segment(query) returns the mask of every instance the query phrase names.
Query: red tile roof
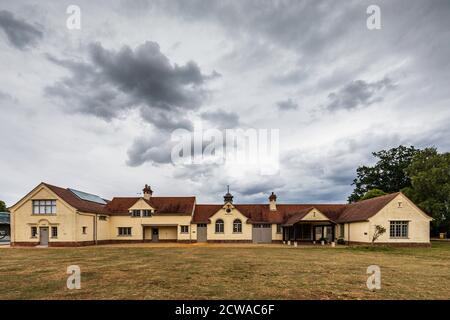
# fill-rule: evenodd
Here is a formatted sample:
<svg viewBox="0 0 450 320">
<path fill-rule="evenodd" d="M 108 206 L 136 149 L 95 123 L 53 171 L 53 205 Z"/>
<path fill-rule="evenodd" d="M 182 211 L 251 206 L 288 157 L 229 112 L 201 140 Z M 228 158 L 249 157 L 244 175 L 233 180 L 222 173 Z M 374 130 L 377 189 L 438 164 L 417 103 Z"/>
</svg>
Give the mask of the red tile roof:
<svg viewBox="0 0 450 320">
<path fill-rule="evenodd" d="M 105 205 L 100 204 L 95 202 L 84 200 L 78 197 L 72 192 L 68 189 L 63 188 L 52 185 L 45 183 L 41 183 L 44 185 L 69 204 L 69 205 L 82 212 L 93 213 L 107 213 L 105 210 Z"/>
<path fill-rule="evenodd" d="M 370 199 L 357 202 L 347 205 L 343 213 L 339 216 L 338 221 L 341 223 L 347 222 L 364 221 L 373 216 L 377 213 L 385 206 L 397 196 L 401 193 L 398 192 Z"/>
<path fill-rule="evenodd" d="M 129 215 L 129 208 L 133 206 L 139 199 L 142 199 L 148 203 L 152 207 L 156 209 L 156 215 L 161 214 L 191 215 L 192 214 L 195 202 L 195 197 L 152 197 L 148 200 L 138 197 L 115 197 L 106 205 L 106 209 L 110 214 L 115 215 Z"/>
<path fill-rule="evenodd" d="M 350 204 L 276 204 L 276 211 L 270 211 L 269 205 L 261 204 L 234 204 L 235 208 L 248 218 L 248 223 L 270 223 L 291 225 L 301 220 L 311 209 L 315 208 L 324 214 L 330 220 L 337 223 L 364 221 L 376 214 L 386 205 L 396 197 L 400 193 L 394 193 L 388 195 L 379 197 Z M 206 205 L 196 205 L 192 223 L 209 223 L 212 216 L 221 209 L 223 205 L 212 204 Z"/>
<path fill-rule="evenodd" d="M 316 208 L 332 221 L 338 223 L 365 221 L 377 213 L 400 193 L 394 193 L 350 204 L 276 204 L 276 211 L 270 211 L 268 204 L 233 204 L 242 214 L 248 218 L 248 223 L 270 223 L 291 225 L 301 220 L 312 208 Z M 223 204 L 195 204 L 195 196 L 190 197 L 152 197 L 148 200 L 143 199 L 151 206 L 156 209 L 156 214 L 166 214 L 191 215 L 195 205 L 195 210 L 192 219 L 192 223 L 210 223 L 210 217 L 222 208 Z M 71 190 L 44 183 L 42 183 L 70 205 L 80 211 L 84 212 L 115 215 L 129 215 L 128 211 L 141 197 L 115 197 L 105 205 L 79 198 Z"/>
</svg>

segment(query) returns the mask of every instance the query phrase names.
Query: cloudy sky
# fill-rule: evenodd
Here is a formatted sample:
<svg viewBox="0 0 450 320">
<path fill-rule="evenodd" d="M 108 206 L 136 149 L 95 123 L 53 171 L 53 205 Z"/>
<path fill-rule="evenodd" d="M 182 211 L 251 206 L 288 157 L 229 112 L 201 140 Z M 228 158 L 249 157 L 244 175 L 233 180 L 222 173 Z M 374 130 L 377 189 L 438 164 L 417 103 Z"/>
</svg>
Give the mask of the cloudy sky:
<svg viewBox="0 0 450 320">
<path fill-rule="evenodd" d="M 237 202 L 265 202 L 270 191 L 275 191 L 280 202 L 344 202 L 352 189 L 351 185 L 357 165 L 374 163 L 370 152 L 406 144 L 418 147 L 435 146 L 441 151 L 450 151 L 450 0 L 394 1 L 210 1 L 183 0 L 149 1 L 0 1 L 0 198 L 11 205 L 42 181 L 98 194 L 107 198 L 115 196 L 136 196 L 146 182 L 151 185 L 156 195 L 197 195 L 199 202 L 221 202 L 228 183 Z M 280 171 L 272 175 L 265 175 L 251 167 L 238 168 L 225 165 L 174 165 L 171 161 L 171 132 L 180 128 L 191 130 L 200 121 L 205 128 L 229 129 L 233 128 L 280 129 Z M 371 3 L 381 7 L 381 30 L 368 30 L 366 9 Z M 81 8 L 81 30 L 66 28 L 67 7 L 74 4 Z"/>
</svg>

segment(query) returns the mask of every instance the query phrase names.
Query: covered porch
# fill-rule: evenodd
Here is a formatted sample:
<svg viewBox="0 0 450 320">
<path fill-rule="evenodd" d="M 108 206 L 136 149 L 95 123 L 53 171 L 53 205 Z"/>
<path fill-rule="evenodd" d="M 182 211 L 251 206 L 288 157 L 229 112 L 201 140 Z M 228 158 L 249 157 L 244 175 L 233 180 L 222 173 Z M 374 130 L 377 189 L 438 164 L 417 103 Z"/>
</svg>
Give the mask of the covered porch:
<svg viewBox="0 0 450 320">
<path fill-rule="evenodd" d="M 142 224 L 143 232 L 142 230 L 143 237 L 143 241 L 146 242 L 177 241 L 178 235 L 178 224 Z"/>
<path fill-rule="evenodd" d="M 335 224 L 331 222 L 327 222 L 300 222 L 296 223 L 291 226 L 283 226 L 283 241 L 313 242 L 318 241 L 324 240 L 328 243 L 334 242 L 336 238 L 335 235 Z"/>
<path fill-rule="evenodd" d="M 314 207 L 310 207 L 299 212 L 289 217 L 285 224 L 283 226 L 283 241 L 312 242 L 325 240 L 328 243 L 335 242 L 336 237 L 335 232 L 335 226 L 337 225 L 324 214 Z"/>
</svg>

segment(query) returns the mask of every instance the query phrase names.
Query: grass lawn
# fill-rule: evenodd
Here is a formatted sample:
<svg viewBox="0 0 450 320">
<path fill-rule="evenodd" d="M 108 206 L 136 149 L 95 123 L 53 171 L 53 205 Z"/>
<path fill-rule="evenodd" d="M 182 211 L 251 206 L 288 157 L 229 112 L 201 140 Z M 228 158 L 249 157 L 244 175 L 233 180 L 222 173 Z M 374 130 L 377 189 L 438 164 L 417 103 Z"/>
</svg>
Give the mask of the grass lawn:
<svg viewBox="0 0 450 320">
<path fill-rule="evenodd" d="M 73 248 L 0 248 L 0 299 L 450 299 L 450 242 L 444 243 L 433 243 L 433 248 L 415 248 L 311 247 L 290 247 L 278 245 L 266 246 L 242 245 L 134 245 Z M 370 292 L 366 286 L 366 268 L 373 263 L 381 267 L 381 290 Z M 66 267 L 73 264 L 81 266 L 81 290 L 66 289 Z"/>
</svg>

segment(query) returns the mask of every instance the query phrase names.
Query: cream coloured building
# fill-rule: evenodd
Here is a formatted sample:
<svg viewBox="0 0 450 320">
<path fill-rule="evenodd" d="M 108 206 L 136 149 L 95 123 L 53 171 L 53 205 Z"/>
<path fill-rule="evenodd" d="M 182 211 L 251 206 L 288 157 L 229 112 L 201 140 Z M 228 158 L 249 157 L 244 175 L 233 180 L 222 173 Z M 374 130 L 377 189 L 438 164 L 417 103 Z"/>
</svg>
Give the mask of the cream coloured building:
<svg viewBox="0 0 450 320">
<path fill-rule="evenodd" d="M 10 208 L 11 214 L 11 245 L 16 246 L 74 246 L 130 242 L 161 242 L 165 241 L 190 242 L 248 242 L 259 243 L 288 242 L 303 242 L 308 243 L 341 241 L 347 243 L 370 243 L 377 224 L 386 228 L 387 232 L 377 239 L 376 243 L 399 245 L 421 245 L 426 246 L 430 244 L 429 233 L 431 218 L 418 208 L 403 193 L 395 193 L 351 204 L 279 204 L 275 193 L 270 194 L 267 204 L 235 204 L 229 191 L 225 196 L 222 204 L 196 204 L 196 197 L 155 197 L 149 186 L 145 186 L 142 197 L 117 197 L 107 200 L 95 195 L 72 189 L 62 188 L 45 183 L 41 183 Z"/>
</svg>

